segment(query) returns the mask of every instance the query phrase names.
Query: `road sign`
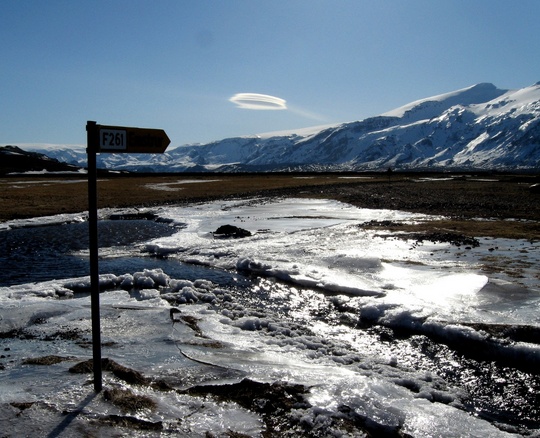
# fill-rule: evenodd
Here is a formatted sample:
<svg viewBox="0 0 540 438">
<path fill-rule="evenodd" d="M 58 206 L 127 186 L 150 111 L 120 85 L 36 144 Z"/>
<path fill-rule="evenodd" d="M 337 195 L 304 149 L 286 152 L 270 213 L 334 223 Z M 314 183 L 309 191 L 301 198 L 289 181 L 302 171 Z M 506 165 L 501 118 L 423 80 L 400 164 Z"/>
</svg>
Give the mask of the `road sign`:
<svg viewBox="0 0 540 438">
<path fill-rule="evenodd" d="M 88 147 L 91 152 L 116 153 L 163 153 L 171 142 L 164 130 L 160 129 L 154 129 L 130 127 L 99 125 L 89 122 L 87 126 L 89 133 L 89 140 Z"/>
<path fill-rule="evenodd" d="M 92 121 L 88 121 L 86 126 L 87 134 L 88 182 L 89 217 L 89 235 L 91 302 L 93 355 L 94 389 L 99 393 L 102 389 L 101 339 L 99 291 L 99 265 L 97 195 L 97 171 L 96 156 L 98 152 L 115 153 L 163 153 L 171 141 L 162 129 L 153 129 L 99 125 Z"/>
</svg>

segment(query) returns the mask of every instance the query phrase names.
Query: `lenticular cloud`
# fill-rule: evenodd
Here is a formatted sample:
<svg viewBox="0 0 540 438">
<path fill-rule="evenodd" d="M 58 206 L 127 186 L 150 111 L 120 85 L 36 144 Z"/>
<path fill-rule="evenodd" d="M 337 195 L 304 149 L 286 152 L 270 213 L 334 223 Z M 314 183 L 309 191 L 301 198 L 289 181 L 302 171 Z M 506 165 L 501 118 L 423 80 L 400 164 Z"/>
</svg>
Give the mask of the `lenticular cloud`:
<svg viewBox="0 0 540 438">
<path fill-rule="evenodd" d="M 254 93 L 237 93 L 228 100 L 236 104 L 238 108 L 257 110 L 282 110 L 287 109 L 286 100 L 274 96 Z"/>
</svg>

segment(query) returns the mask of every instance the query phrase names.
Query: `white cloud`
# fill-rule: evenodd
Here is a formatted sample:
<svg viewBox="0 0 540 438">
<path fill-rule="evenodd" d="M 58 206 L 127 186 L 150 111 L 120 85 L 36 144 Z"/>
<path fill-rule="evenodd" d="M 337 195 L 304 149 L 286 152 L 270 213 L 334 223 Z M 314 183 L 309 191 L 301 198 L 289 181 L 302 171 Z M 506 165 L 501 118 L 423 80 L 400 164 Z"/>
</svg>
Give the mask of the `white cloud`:
<svg viewBox="0 0 540 438">
<path fill-rule="evenodd" d="M 274 96 L 254 93 L 237 93 L 228 100 L 236 104 L 238 108 L 256 110 L 283 110 L 287 109 L 286 100 Z"/>
</svg>

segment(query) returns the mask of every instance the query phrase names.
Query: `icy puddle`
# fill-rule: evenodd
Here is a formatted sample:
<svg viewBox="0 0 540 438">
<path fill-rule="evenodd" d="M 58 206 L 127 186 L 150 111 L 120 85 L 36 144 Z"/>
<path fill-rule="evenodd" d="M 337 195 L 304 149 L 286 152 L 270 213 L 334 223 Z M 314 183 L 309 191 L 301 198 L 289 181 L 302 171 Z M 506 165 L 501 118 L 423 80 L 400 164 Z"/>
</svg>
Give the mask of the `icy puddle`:
<svg viewBox="0 0 540 438">
<path fill-rule="evenodd" d="M 232 434 L 284 436 L 446 436 L 528 436 L 537 431 L 540 418 L 539 397 L 540 334 L 538 261 L 540 249 L 537 243 L 479 238 L 479 246 L 467 249 L 446 243 L 412 242 L 380 229 L 375 232 L 360 226 L 369 221 L 412 222 L 430 220 L 429 216 L 382 210 L 363 210 L 332 201 L 297 199 L 259 199 L 162 208 L 153 212 L 163 221 L 178 226 L 166 235 L 137 238 L 132 245 L 110 246 L 100 254 L 103 356 L 114 364 L 104 371 L 104 392 L 94 396 L 89 372 L 71 373 L 69 369 L 91 358 L 91 327 L 87 277 L 64 274 L 45 282 L 29 282 L 0 288 L 0 389 L 0 412 L 4 436 L 19 436 L 31 427 L 40 435 L 128 434 L 135 436 L 228 436 Z M 231 240 L 213 235 L 218 227 L 228 224 L 250 231 L 250 236 Z M 109 272 L 107 262 L 136 252 L 136 264 L 124 272 Z M 196 269 L 186 276 L 174 266 L 190 266 Z M 87 262 L 85 252 L 78 249 L 75 254 Z M 499 267 L 488 270 L 486 258 Z M 60 357 L 52 361 L 39 359 L 47 356 Z"/>
</svg>

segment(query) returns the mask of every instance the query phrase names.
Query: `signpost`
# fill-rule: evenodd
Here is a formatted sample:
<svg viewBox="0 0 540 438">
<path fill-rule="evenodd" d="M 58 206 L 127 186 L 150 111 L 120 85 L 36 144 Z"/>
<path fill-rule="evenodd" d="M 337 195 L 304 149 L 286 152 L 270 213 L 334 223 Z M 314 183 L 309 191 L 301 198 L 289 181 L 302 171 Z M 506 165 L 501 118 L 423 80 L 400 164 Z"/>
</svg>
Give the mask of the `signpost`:
<svg viewBox="0 0 540 438">
<path fill-rule="evenodd" d="M 171 142 L 164 130 L 158 129 L 98 125 L 94 122 L 88 122 L 87 126 L 88 136 L 88 146 L 89 152 L 118 153 L 163 153 Z"/>
<path fill-rule="evenodd" d="M 88 180 L 89 226 L 89 233 L 91 300 L 94 388 L 95 392 L 100 392 L 102 387 L 101 342 L 99 292 L 99 278 L 97 212 L 97 176 L 96 153 L 163 153 L 171 142 L 164 130 L 158 129 L 98 125 L 95 121 L 88 121 L 86 126 L 87 136 Z"/>
</svg>

